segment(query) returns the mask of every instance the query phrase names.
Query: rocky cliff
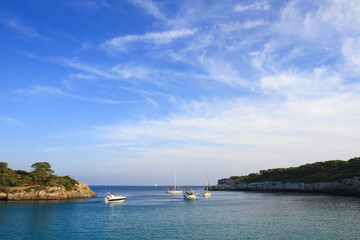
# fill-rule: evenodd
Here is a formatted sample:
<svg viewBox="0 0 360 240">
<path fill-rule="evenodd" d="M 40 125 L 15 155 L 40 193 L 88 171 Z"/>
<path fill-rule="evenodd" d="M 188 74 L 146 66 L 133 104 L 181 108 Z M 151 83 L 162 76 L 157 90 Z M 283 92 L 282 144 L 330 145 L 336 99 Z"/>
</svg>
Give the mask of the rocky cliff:
<svg viewBox="0 0 360 240">
<path fill-rule="evenodd" d="M 328 182 L 306 183 L 275 182 L 268 181 L 260 182 L 253 182 L 249 183 L 239 182 L 235 182 L 228 179 L 218 181 L 218 185 L 209 187 L 209 190 L 216 191 L 271 191 L 294 192 L 324 193 L 331 194 L 336 194 L 347 195 L 360 196 L 360 177 L 352 177 L 354 178 L 344 179 L 340 181 Z"/>
<path fill-rule="evenodd" d="M 42 190 L 38 190 L 37 186 L 27 187 L 11 187 L 9 193 L 0 192 L 0 200 L 15 200 L 13 201 L 22 200 L 62 200 L 74 198 L 89 198 L 97 196 L 89 187 L 88 185 L 78 182 L 74 190 L 66 190 L 64 186 L 47 187 Z"/>
</svg>

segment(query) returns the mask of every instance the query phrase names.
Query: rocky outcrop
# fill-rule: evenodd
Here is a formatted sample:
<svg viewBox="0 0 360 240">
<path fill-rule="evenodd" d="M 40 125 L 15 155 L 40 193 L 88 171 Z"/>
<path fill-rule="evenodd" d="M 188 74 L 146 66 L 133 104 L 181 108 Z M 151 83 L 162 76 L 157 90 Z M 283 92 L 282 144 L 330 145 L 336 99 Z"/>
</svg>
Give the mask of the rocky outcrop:
<svg viewBox="0 0 360 240">
<path fill-rule="evenodd" d="M 332 182 L 303 183 L 277 182 L 266 181 L 264 182 L 253 182 L 249 183 L 239 182 L 235 182 L 228 179 L 223 179 L 218 181 L 218 185 L 209 187 L 209 190 L 218 191 L 271 191 L 294 192 L 302 192 L 319 193 L 336 194 L 347 195 L 360 196 L 360 177 L 354 177 L 349 179 L 344 179 L 340 181 Z"/>
<path fill-rule="evenodd" d="M 64 186 L 48 187 L 42 190 L 37 190 L 37 186 L 29 187 L 14 187 L 9 189 L 9 193 L 4 193 L 0 192 L 0 200 L 12 200 L 16 201 L 21 200 L 62 200 L 74 198 L 89 198 L 97 196 L 89 187 L 88 185 L 78 182 L 74 190 L 69 190 L 71 191 L 66 190 Z"/>
</svg>

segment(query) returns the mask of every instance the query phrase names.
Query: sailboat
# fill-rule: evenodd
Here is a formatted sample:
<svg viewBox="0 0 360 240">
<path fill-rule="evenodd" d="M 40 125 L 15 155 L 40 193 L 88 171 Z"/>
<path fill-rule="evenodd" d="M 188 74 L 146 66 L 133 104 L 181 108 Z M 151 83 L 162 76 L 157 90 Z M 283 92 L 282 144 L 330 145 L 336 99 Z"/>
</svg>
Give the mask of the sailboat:
<svg viewBox="0 0 360 240">
<path fill-rule="evenodd" d="M 174 188 L 170 188 L 165 190 L 166 194 L 182 194 L 182 191 L 180 190 L 176 190 L 176 174 L 175 172 L 174 183 Z"/>
<path fill-rule="evenodd" d="M 208 191 L 209 182 L 208 177 L 208 172 L 206 171 L 207 176 L 206 181 L 206 186 L 205 191 L 201 193 L 201 196 L 206 197 L 210 197 L 211 196 L 211 192 Z"/>
</svg>

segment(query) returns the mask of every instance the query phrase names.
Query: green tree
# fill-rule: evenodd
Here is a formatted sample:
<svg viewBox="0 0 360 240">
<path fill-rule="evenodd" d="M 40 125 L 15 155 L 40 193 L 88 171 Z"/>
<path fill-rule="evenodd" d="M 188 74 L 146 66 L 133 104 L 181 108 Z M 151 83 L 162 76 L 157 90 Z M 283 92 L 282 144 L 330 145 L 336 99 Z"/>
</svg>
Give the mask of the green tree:
<svg viewBox="0 0 360 240">
<path fill-rule="evenodd" d="M 0 162 L 0 185 L 5 186 L 13 185 L 16 181 L 16 176 L 13 170 L 7 167 L 8 165 L 8 163 L 4 162 Z"/>
<path fill-rule="evenodd" d="M 37 162 L 33 164 L 30 166 L 34 169 L 33 170 L 31 173 L 35 181 L 35 183 L 42 184 L 44 184 L 49 176 L 54 172 L 51 168 L 51 167 L 50 163 L 46 162 Z"/>
<path fill-rule="evenodd" d="M 4 162 L 0 162 L 0 185 L 4 186 L 8 184 L 6 184 L 7 177 L 9 173 L 8 163 Z"/>
</svg>

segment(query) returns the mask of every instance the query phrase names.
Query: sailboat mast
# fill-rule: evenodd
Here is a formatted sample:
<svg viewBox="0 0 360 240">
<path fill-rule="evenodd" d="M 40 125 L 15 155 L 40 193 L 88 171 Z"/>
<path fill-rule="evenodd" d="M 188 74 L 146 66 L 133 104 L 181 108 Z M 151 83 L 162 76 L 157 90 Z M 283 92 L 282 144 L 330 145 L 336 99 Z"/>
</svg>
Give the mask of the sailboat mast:
<svg viewBox="0 0 360 240">
<path fill-rule="evenodd" d="M 209 180 L 208 179 L 208 171 L 206 170 L 207 177 L 206 180 L 206 191 L 208 191 Z"/>
<path fill-rule="evenodd" d="M 176 192 L 176 173 L 175 171 L 174 178 L 174 188 Z"/>
</svg>

